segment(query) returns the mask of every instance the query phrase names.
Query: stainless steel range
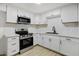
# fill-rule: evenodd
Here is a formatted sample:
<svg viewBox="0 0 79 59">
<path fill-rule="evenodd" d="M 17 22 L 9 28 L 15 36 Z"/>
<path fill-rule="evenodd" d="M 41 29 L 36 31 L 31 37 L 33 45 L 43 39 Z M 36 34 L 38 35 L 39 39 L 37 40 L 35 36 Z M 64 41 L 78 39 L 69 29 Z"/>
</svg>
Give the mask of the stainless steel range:
<svg viewBox="0 0 79 59">
<path fill-rule="evenodd" d="M 22 29 L 20 30 L 15 30 L 16 34 L 17 34 L 21 35 L 19 36 L 20 44 L 20 50 L 24 49 L 25 48 L 29 47 L 33 45 L 33 38 L 32 33 L 28 33 L 28 30 Z"/>
</svg>

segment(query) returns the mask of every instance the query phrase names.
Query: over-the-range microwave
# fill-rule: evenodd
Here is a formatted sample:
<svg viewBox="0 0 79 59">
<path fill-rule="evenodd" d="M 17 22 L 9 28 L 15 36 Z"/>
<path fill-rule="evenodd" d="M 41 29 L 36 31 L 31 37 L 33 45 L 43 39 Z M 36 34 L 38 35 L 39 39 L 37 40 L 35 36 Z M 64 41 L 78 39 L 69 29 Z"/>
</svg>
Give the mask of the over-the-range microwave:
<svg viewBox="0 0 79 59">
<path fill-rule="evenodd" d="M 29 17 L 17 16 L 17 23 L 20 24 L 30 24 L 31 20 Z"/>
</svg>

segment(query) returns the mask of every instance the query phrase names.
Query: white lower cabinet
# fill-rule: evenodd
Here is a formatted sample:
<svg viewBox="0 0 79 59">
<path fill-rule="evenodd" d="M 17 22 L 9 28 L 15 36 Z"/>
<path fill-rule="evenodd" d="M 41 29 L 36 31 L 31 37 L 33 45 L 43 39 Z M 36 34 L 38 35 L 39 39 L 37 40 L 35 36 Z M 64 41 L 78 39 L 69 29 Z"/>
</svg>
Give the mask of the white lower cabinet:
<svg viewBox="0 0 79 59">
<path fill-rule="evenodd" d="M 63 38 L 61 39 L 60 52 L 66 55 L 77 56 L 79 56 L 79 40 L 78 39 L 68 38 Z"/>
<path fill-rule="evenodd" d="M 40 34 L 38 34 L 38 44 L 41 45 L 43 44 L 42 35 Z"/>
<path fill-rule="evenodd" d="M 50 48 L 51 44 L 50 45 L 50 40 L 48 36 L 49 35 L 44 35 L 44 42 L 43 46 L 47 48 Z"/>
<path fill-rule="evenodd" d="M 49 38 L 50 44 L 50 46 L 51 44 L 50 49 L 57 51 L 59 51 L 60 40 L 59 37 L 55 36 L 50 36 Z"/>
<path fill-rule="evenodd" d="M 14 55 L 19 52 L 19 37 L 10 37 L 9 39 L 8 37 L 7 48 L 7 55 Z"/>
<path fill-rule="evenodd" d="M 59 37 L 55 36 L 42 35 L 39 37 L 39 45 L 41 45 L 47 48 L 57 51 L 59 51 L 59 46 L 60 42 Z"/>
<path fill-rule="evenodd" d="M 37 34 L 39 35 L 35 35 L 38 37 L 34 39 L 35 44 L 38 44 L 45 47 L 50 49 L 61 53 L 65 55 L 72 56 L 79 56 L 79 39 L 77 38 L 72 38 L 59 36 L 53 35 L 49 35 Z M 35 40 L 36 40 L 36 41 L 35 42 Z"/>
<path fill-rule="evenodd" d="M 33 34 L 33 40 L 34 38 L 33 43 L 34 41 L 33 45 L 39 44 L 38 43 L 38 35 L 37 34 Z"/>
</svg>

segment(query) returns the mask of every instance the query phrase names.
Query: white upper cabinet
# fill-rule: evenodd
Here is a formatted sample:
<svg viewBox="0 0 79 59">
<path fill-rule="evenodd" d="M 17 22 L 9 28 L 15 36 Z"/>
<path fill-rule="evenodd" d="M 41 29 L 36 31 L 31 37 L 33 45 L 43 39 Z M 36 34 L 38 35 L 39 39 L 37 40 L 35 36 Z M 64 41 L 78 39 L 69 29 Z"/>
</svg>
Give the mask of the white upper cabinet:
<svg viewBox="0 0 79 59">
<path fill-rule="evenodd" d="M 46 14 L 46 19 L 51 19 L 56 18 L 61 16 L 60 9 L 59 7 L 58 9 L 56 9 Z"/>
<path fill-rule="evenodd" d="M 17 15 L 23 17 L 30 18 L 31 20 L 31 24 L 35 23 L 34 19 L 35 20 L 34 18 L 34 14 L 31 13 L 24 10 L 18 8 Z"/>
<path fill-rule="evenodd" d="M 34 19 L 31 20 L 31 24 L 40 24 L 40 17 L 38 15 L 34 15 Z"/>
<path fill-rule="evenodd" d="M 66 38 L 62 38 L 61 41 L 60 48 L 60 52 L 66 55 L 77 56 L 79 56 L 79 40 L 78 39 Z"/>
<path fill-rule="evenodd" d="M 39 18 L 39 24 L 47 24 L 47 21 L 44 17 L 43 19 L 43 15 L 40 15 Z"/>
<path fill-rule="evenodd" d="M 34 45 L 38 44 L 38 34 L 33 34 L 33 37 L 34 41 L 33 39 Z"/>
<path fill-rule="evenodd" d="M 17 8 L 16 8 L 12 6 L 8 6 L 7 4 L 7 21 L 5 22 L 16 23 L 17 23 Z"/>
<path fill-rule="evenodd" d="M 19 9 L 19 7 L 17 12 L 18 16 L 26 17 L 30 17 L 31 14 L 22 9 Z"/>
<path fill-rule="evenodd" d="M 79 3 L 78 5 L 78 23 L 79 21 Z"/>
<path fill-rule="evenodd" d="M 43 18 L 43 15 L 35 15 L 32 17 L 31 24 L 47 24 L 46 19 Z"/>
<path fill-rule="evenodd" d="M 23 11 L 22 10 L 18 8 L 17 13 L 18 16 L 24 16 Z"/>
<path fill-rule="evenodd" d="M 0 7 L 0 11 L 6 12 L 6 4 L 2 4 L 1 2 Z"/>
<path fill-rule="evenodd" d="M 78 7 L 77 9 L 77 4 L 71 4 L 73 5 L 68 5 L 63 7 L 61 10 L 61 18 L 63 23 L 70 22 L 77 22 L 77 13 Z"/>
</svg>

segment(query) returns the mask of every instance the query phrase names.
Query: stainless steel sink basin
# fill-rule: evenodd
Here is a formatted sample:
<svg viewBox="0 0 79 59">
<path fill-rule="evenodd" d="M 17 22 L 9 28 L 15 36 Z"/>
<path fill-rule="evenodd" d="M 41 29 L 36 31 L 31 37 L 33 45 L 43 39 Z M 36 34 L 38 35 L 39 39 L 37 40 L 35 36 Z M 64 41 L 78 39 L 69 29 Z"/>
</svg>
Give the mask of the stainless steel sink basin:
<svg viewBox="0 0 79 59">
<path fill-rule="evenodd" d="M 45 33 L 52 34 L 59 34 L 57 33 L 51 32 L 47 32 Z"/>
</svg>

